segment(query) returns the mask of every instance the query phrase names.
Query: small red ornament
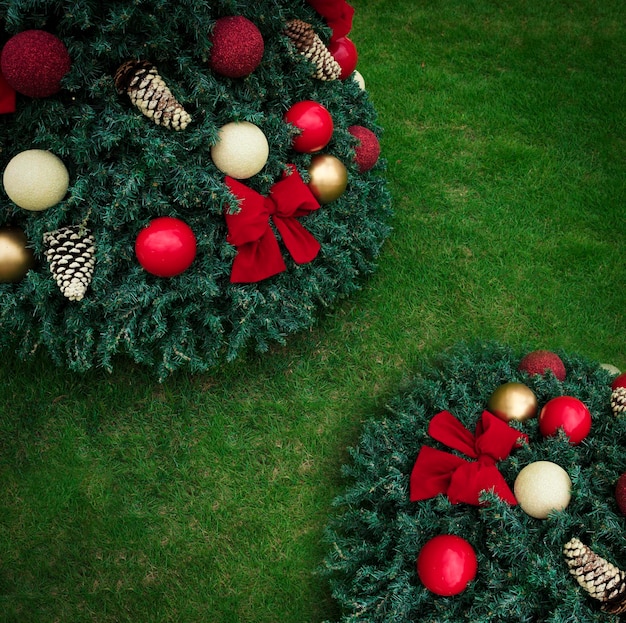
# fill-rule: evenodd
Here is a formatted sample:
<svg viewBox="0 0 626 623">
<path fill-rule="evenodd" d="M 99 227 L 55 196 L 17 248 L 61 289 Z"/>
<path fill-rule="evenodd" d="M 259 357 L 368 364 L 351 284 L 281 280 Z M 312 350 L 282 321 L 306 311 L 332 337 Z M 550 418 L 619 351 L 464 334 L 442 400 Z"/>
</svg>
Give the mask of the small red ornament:
<svg viewBox="0 0 626 623">
<path fill-rule="evenodd" d="M 619 375 L 612 381 L 611 387 L 614 391 L 615 390 L 621 387 L 626 387 L 626 372 Z"/>
<path fill-rule="evenodd" d="M 520 362 L 518 369 L 526 372 L 531 375 L 544 375 L 550 370 L 559 381 L 563 381 L 566 376 L 566 370 L 563 362 L 558 355 L 550 351 L 544 350 L 536 350 L 525 355 Z"/>
<path fill-rule="evenodd" d="M 217 19 L 211 37 L 211 50 L 209 60 L 209 66 L 215 73 L 232 78 L 240 78 L 251 74 L 258 66 L 262 59 L 264 51 L 264 41 L 261 33 L 255 24 L 243 16 L 231 16 Z"/>
<path fill-rule="evenodd" d="M 8 83 L 0 72 L 0 114 L 13 113 L 16 109 L 16 92 Z"/>
<path fill-rule="evenodd" d="M 440 535 L 431 539 L 422 547 L 417 560 L 417 570 L 420 580 L 429 591 L 441 596 L 451 596 L 461 593 L 476 576 L 477 570 L 477 558 L 474 550 L 470 543 L 463 538 L 453 535 Z"/>
<path fill-rule="evenodd" d="M 173 217 L 160 217 L 151 221 L 138 235 L 135 244 L 135 250 L 138 261 L 146 271 L 160 277 L 172 277 L 185 271 L 192 263 L 196 254 L 196 239 L 190 227 L 182 221 Z"/>
<path fill-rule="evenodd" d="M 311 100 L 304 100 L 292 105 L 285 115 L 283 120 L 299 129 L 300 133 L 294 137 L 292 145 L 295 150 L 302 153 L 311 153 L 319 151 L 325 147 L 331 140 L 334 128 L 333 120 L 329 112 L 323 105 Z"/>
<path fill-rule="evenodd" d="M 344 80 L 353 74 L 358 62 L 358 54 L 355 44 L 347 37 L 341 37 L 330 42 L 328 48 L 330 52 L 342 69 L 339 79 Z"/>
<path fill-rule="evenodd" d="M 61 80 L 69 71 L 71 67 L 71 60 L 65 44 L 54 35 L 42 30 L 28 30 L 17 34 L 10 38 L 3 47 L 0 57 L 0 67 L 5 79 L 17 92 L 32 98 L 40 98 L 47 97 L 56 93 L 61 89 Z"/>
<path fill-rule="evenodd" d="M 592 423 L 590 412 L 582 401 L 576 398 L 568 396 L 559 396 L 548 401 L 541 410 L 539 417 L 539 426 L 542 436 L 555 436 L 561 427 L 572 444 L 577 445 L 589 434 Z"/>
<path fill-rule="evenodd" d="M 615 495 L 616 501 L 622 515 L 626 516 L 626 472 L 621 475 L 617 481 L 615 489 Z"/>
<path fill-rule="evenodd" d="M 374 167 L 380 155 L 380 145 L 377 137 L 374 132 L 365 127 L 357 125 L 353 125 L 347 129 L 359 142 L 355 150 L 355 160 L 359 168 L 359 172 L 365 172 Z"/>
</svg>

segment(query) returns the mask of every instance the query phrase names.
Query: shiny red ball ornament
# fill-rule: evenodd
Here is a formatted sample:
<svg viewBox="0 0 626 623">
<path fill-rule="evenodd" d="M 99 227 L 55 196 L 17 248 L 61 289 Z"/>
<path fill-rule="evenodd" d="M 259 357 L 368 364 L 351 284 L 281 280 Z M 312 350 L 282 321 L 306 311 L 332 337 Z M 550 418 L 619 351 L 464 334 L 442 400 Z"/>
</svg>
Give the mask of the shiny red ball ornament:
<svg viewBox="0 0 626 623">
<path fill-rule="evenodd" d="M 612 389 L 615 390 L 621 387 L 625 387 L 626 389 L 626 372 L 619 375 L 612 381 L 611 386 Z"/>
<path fill-rule="evenodd" d="M 43 98 L 56 94 L 61 88 L 61 80 L 69 71 L 71 67 L 71 59 L 64 43 L 54 35 L 42 30 L 26 30 L 15 35 L 7 41 L 2 50 L 0 57 L 0 69 L 6 81 L 14 90 L 23 95 L 34 98 Z"/>
<path fill-rule="evenodd" d="M 355 149 L 355 160 L 360 172 L 365 172 L 373 168 L 379 158 L 381 149 L 378 139 L 374 132 L 364 126 L 354 125 L 347 129 L 359 142 Z"/>
<path fill-rule="evenodd" d="M 441 596 L 451 596 L 461 593 L 475 577 L 477 572 L 477 557 L 471 544 L 463 538 L 453 535 L 439 535 L 428 541 L 420 550 L 417 561 L 417 570 L 420 580 L 429 591 Z"/>
<path fill-rule="evenodd" d="M 333 134 L 334 126 L 332 118 L 329 112 L 323 105 L 311 100 L 305 100 L 296 103 L 289 108 L 284 117 L 285 121 L 300 130 L 299 134 L 294 137 L 292 145 L 294 150 L 303 153 L 312 153 L 322 150 L 330 141 Z"/>
<path fill-rule="evenodd" d="M 347 37 L 340 37 L 330 42 L 328 49 L 341 68 L 340 80 L 344 80 L 353 74 L 358 62 L 358 54 L 355 44 Z"/>
<path fill-rule="evenodd" d="M 239 78 L 247 76 L 253 72 L 261 62 L 264 51 L 264 41 L 261 33 L 255 24 L 243 16 L 229 16 L 218 19 L 215 24 L 211 37 L 211 48 L 209 60 L 209 66 L 215 73 L 232 78 Z"/>
<path fill-rule="evenodd" d="M 542 435 L 547 437 L 556 435 L 559 429 L 563 429 L 571 444 L 578 445 L 589 434 L 592 423 L 590 412 L 582 401 L 576 398 L 568 396 L 559 396 L 548 401 L 541 410 L 539 417 L 539 428 Z"/>
<path fill-rule="evenodd" d="M 196 254 L 196 239 L 194 233 L 188 225 L 179 219 L 172 217 L 160 217 L 151 221 L 138 235 L 135 244 L 135 250 L 138 261 L 147 272 L 160 277 L 170 277 L 183 273 L 192 263 Z"/>
<path fill-rule="evenodd" d="M 544 375 L 550 370 L 559 381 L 565 380 L 566 374 L 566 370 L 563 362 L 560 357 L 551 351 L 543 350 L 537 350 L 529 353 L 522 358 L 518 367 L 519 371 L 524 371 L 531 375 Z"/>
<path fill-rule="evenodd" d="M 622 515 L 626 516 L 626 472 L 621 475 L 617 481 L 615 489 L 615 498 L 618 506 Z"/>
</svg>

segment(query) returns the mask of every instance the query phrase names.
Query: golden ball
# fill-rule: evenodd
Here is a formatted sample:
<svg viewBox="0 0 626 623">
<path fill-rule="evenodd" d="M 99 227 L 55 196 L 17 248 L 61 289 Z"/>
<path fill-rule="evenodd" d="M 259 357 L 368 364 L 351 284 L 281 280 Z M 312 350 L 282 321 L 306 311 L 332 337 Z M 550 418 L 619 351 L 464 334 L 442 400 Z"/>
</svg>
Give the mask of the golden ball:
<svg viewBox="0 0 626 623">
<path fill-rule="evenodd" d="M 69 173 L 61 159 L 49 151 L 37 149 L 31 149 L 19 153 L 10 160 L 4 172 L 3 181 L 5 192 L 14 203 L 24 209 L 31 211 L 43 211 L 55 205 L 61 201 L 67 192 L 69 184 Z"/>
<path fill-rule="evenodd" d="M 20 281 L 34 264 L 34 258 L 33 251 L 26 246 L 28 242 L 26 236 L 22 230 L 17 228 L 0 227 L 0 283 L 14 283 Z"/>
<path fill-rule="evenodd" d="M 337 158 L 331 155 L 325 154 L 320 154 L 312 158 L 308 171 L 310 178 L 308 185 L 313 194 L 320 204 L 327 204 L 337 199 L 345 192 L 348 182 L 348 173 L 344 164 Z"/>
<path fill-rule="evenodd" d="M 571 498 L 571 489 L 572 485 L 570 477 L 562 467 L 550 461 L 536 461 L 523 468 L 519 473 L 514 484 L 514 494 L 519 505 L 526 514 L 538 519 L 546 519 L 551 512 L 563 510 L 568 506 Z"/>
<path fill-rule="evenodd" d="M 489 399 L 487 407 L 489 411 L 501 419 L 507 422 L 512 421 L 522 421 L 536 416 L 538 407 L 538 402 L 536 397 L 532 390 L 524 384 L 515 382 L 509 382 L 498 387 L 493 393 Z"/>
<path fill-rule="evenodd" d="M 237 179 L 248 179 L 261 171 L 267 162 L 269 154 L 269 146 L 266 136 L 260 128 L 249 122 L 243 121 L 228 123 L 220 128 L 218 135 L 218 141 L 211 149 L 211 158 L 219 170 L 231 177 Z"/>
</svg>

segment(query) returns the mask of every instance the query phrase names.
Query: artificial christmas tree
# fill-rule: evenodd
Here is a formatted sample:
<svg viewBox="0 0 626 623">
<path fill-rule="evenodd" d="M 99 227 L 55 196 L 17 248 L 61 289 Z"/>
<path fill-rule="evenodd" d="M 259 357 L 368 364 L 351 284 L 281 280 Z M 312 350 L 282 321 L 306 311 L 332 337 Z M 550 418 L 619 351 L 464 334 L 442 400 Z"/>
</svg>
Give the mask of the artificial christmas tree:
<svg viewBox="0 0 626 623">
<path fill-rule="evenodd" d="M 358 141 L 348 129 L 357 125 L 381 134 L 372 101 L 353 77 L 329 79 L 339 72 L 322 47 L 349 34 L 354 12 L 344 0 L 260 0 L 256 2 L 159 0 L 105 2 L 49 0 L 0 0 L 0 40 L 3 100 L 9 103 L 0 110 L 0 165 L 4 171 L 13 157 L 30 149 L 49 153 L 65 165 L 69 178 L 68 191 L 36 211 L 17 205 L 5 188 L 1 193 L 0 226 L 23 230 L 37 262 L 20 280 L 0 283 L 0 348 L 14 348 L 24 356 L 43 348 L 59 363 L 81 371 L 96 365 L 110 369 L 118 352 L 155 368 L 160 378 L 183 365 L 197 371 L 234 358 L 249 346 L 264 352 L 272 342 L 284 343 L 286 335 L 310 326 L 320 311 L 359 288 L 370 272 L 389 232 L 390 200 L 380 159 L 370 171 L 362 171 L 355 157 Z M 261 229 L 249 226 L 258 216 L 233 190 L 228 178 L 237 177 L 253 193 L 267 199 L 276 183 L 296 172 L 289 186 L 309 191 L 309 168 L 315 155 L 333 156 L 346 170 L 346 189 L 334 200 L 313 209 L 291 211 L 320 248 L 313 256 L 302 252 L 275 227 L 277 218 L 264 210 L 286 211 L 264 198 Z M 46 262 L 46 234 L 80 226 L 93 235 L 93 260 L 87 286 L 80 295 L 64 296 Z M 135 252 L 138 236 L 157 219 L 174 218 L 192 229 L 195 247 L 191 263 L 182 270 L 147 270 Z M 301 131 L 284 118 L 288 108 L 301 101 L 312 101 L 327 109 L 332 119 L 332 137 L 320 153 L 303 153 L 292 147 Z M 267 235 L 268 227 L 276 238 L 283 260 L 278 272 L 265 268 L 276 260 L 249 252 L 263 247 L 253 235 Z M 243 283 L 232 279 L 233 262 L 241 254 L 254 258 L 261 278 Z M 287 34 L 296 21 L 310 25 L 315 53 L 310 55 Z M 26 194 L 41 194 L 41 188 L 31 188 L 26 175 Z M 47 175 L 40 185 L 61 186 Z M 228 132 L 252 127 L 256 134 Z"/>
</svg>

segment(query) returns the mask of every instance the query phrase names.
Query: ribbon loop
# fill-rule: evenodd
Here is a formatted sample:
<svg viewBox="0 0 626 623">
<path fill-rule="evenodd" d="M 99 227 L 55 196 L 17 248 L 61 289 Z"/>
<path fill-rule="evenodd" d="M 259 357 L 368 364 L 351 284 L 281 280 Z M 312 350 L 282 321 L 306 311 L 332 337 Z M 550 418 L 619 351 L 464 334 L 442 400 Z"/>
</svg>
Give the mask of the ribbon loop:
<svg viewBox="0 0 626 623">
<path fill-rule="evenodd" d="M 453 415 L 443 410 L 432 418 L 427 432 L 435 439 L 475 460 L 470 461 L 453 454 L 426 446 L 422 447 L 413 468 L 410 479 L 410 500 L 415 501 L 428 499 L 444 492 L 452 504 L 465 503 L 478 506 L 480 502 L 480 494 L 484 491 L 493 491 L 498 497 L 512 505 L 517 505 L 517 500 L 495 464 L 507 457 L 514 448 L 521 445 L 521 440 L 529 441 L 527 435 L 516 430 L 489 412 L 484 411 L 476 427 L 475 435 L 466 429 Z"/>
<path fill-rule="evenodd" d="M 319 254 L 320 245 L 296 218 L 307 215 L 321 206 L 294 167 L 290 167 L 291 173 L 286 174 L 281 180 L 272 186 L 268 197 L 264 197 L 235 179 L 227 176 L 225 180 L 232 194 L 239 198 L 239 211 L 233 214 L 226 212 L 225 216 L 228 229 L 228 242 L 237 248 L 231 274 L 231 283 L 248 283 L 260 281 L 286 270 L 277 239 L 270 224 L 272 222 L 281 236 L 282 241 L 296 263 L 300 264 L 312 261 Z"/>
</svg>

